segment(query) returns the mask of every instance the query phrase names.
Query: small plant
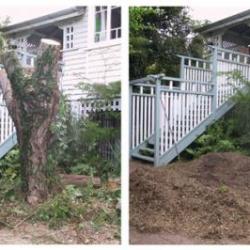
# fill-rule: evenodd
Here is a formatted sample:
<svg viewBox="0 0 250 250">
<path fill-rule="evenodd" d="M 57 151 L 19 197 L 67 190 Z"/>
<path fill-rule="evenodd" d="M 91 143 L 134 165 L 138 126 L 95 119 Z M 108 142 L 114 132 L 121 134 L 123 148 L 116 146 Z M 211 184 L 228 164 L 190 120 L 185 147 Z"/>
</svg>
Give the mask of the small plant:
<svg viewBox="0 0 250 250">
<path fill-rule="evenodd" d="M 86 188 L 83 189 L 75 187 L 72 185 L 68 185 L 61 193 L 56 195 L 41 206 L 37 211 L 34 218 L 35 220 L 44 221 L 48 223 L 49 227 L 53 228 L 57 228 L 63 226 L 67 222 L 74 220 L 80 225 L 83 226 L 84 220 L 91 220 L 94 226 L 98 228 L 104 224 L 117 224 L 120 220 L 120 215 L 114 211 L 113 205 L 116 204 L 117 198 L 115 198 L 119 193 L 112 194 L 112 192 L 102 189 L 96 190 L 90 185 Z M 99 202 L 101 205 L 98 206 Z"/>
<path fill-rule="evenodd" d="M 67 222 L 71 217 L 72 219 L 75 215 L 77 217 L 81 217 L 81 213 L 83 213 L 83 209 L 79 209 L 79 201 L 81 200 L 82 194 L 80 190 L 70 185 L 66 187 L 66 188 L 63 192 L 55 196 L 50 200 L 43 204 L 38 210 L 35 217 L 38 220 L 45 221 L 49 223 L 48 225 L 53 228 L 62 226 L 64 222 Z"/>
<path fill-rule="evenodd" d="M 229 191 L 229 188 L 225 185 L 224 184 L 220 185 L 220 187 L 218 189 L 219 192 L 221 193 L 225 193 Z"/>
<path fill-rule="evenodd" d="M 194 159 L 192 158 L 197 158 L 202 155 L 211 152 L 227 152 L 240 150 L 239 149 L 236 139 L 234 137 L 234 127 L 235 125 L 233 119 L 229 116 L 222 119 L 214 124 L 210 127 L 208 129 L 204 134 L 199 137 L 186 149 L 182 155 L 184 157 Z"/>
<path fill-rule="evenodd" d="M 17 189 L 19 189 L 21 185 L 20 173 L 19 152 L 17 149 L 12 149 L 6 156 L 0 160 L 0 200 L 6 199 L 10 200 L 14 200 L 15 198 L 16 193 Z"/>
<path fill-rule="evenodd" d="M 76 163 L 78 164 L 72 167 L 71 168 L 71 173 L 81 175 L 88 175 L 92 176 L 96 174 L 96 169 L 94 168 L 90 165 L 86 163 L 84 163 L 78 162 L 80 163 Z"/>
</svg>

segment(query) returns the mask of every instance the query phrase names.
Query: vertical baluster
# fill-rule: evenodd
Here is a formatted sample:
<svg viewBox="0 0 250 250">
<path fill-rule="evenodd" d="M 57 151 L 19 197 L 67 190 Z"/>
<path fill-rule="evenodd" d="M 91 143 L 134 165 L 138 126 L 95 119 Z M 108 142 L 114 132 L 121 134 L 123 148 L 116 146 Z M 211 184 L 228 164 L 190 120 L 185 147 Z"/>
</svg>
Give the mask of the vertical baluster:
<svg viewBox="0 0 250 250">
<path fill-rule="evenodd" d="M 143 88 L 141 85 L 140 90 L 140 131 L 139 129 L 140 134 L 140 138 L 139 143 L 142 143 L 144 139 L 143 136 L 143 131 L 144 133 L 143 128 L 144 130 L 143 121 L 143 115 L 144 105 L 143 98 L 144 100 L 143 93 Z"/>
<path fill-rule="evenodd" d="M 152 108 L 151 103 L 153 92 L 152 94 L 153 89 L 154 88 L 150 87 L 150 95 L 148 99 L 148 136 L 151 136 L 152 134 L 152 128 L 151 130 L 152 125 L 152 121 L 151 108 Z"/>
<path fill-rule="evenodd" d="M 169 104 L 169 92 L 166 92 L 165 98 L 166 108 L 165 126 L 165 150 L 167 151 L 169 148 L 169 110 L 171 106 Z"/>
<path fill-rule="evenodd" d="M 179 119 L 178 117 L 179 123 L 179 139 L 178 139 L 179 141 L 182 137 L 182 124 L 183 108 L 183 104 L 184 106 L 183 101 L 183 93 L 179 93 L 179 98 L 180 108 Z"/>
<path fill-rule="evenodd" d="M 177 140 L 179 141 L 181 137 L 181 128 L 182 130 L 181 126 L 181 122 L 182 110 L 182 94 L 180 93 L 178 93 L 178 110 L 179 108 L 178 116 L 177 121 L 178 119 L 178 127 Z"/>
<path fill-rule="evenodd" d="M 201 103 L 200 116 L 200 121 L 204 120 L 203 119 L 203 115 L 204 105 L 204 101 L 205 97 L 204 99 L 205 96 L 201 95 Z"/>
<path fill-rule="evenodd" d="M 8 121 L 7 112 L 7 108 L 5 108 L 4 111 L 4 140 L 6 140 L 7 136 L 7 119 Z"/>
<path fill-rule="evenodd" d="M 187 104 L 186 108 L 187 106 L 186 119 L 186 133 L 190 132 L 189 131 L 190 125 L 190 94 L 187 94 Z"/>
<path fill-rule="evenodd" d="M 197 95 L 197 124 L 201 123 L 200 122 L 200 112 L 201 102 L 200 95 Z"/>
<path fill-rule="evenodd" d="M 175 93 L 175 105 L 174 114 L 175 112 L 174 119 L 174 124 L 175 138 L 175 142 L 179 141 L 178 140 L 178 135 L 179 125 L 178 121 L 179 111 L 179 104 L 178 93 Z"/>
<path fill-rule="evenodd" d="M 176 110 L 175 101 L 175 95 L 176 94 L 172 93 L 172 104 L 171 111 L 172 109 L 171 123 L 172 139 L 171 145 L 172 147 L 174 140 L 175 142 L 175 126 L 176 128 L 175 121 L 175 108 Z"/>
<path fill-rule="evenodd" d="M 192 79 L 192 72 L 191 65 L 191 61 L 192 60 L 188 59 L 188 63 L 189 69 L 188 67 L 189 71 L 189 75 L 188 80 L 193 80 Z M 191 90 L 191 82 L 189 81 L 188 86 L 188 90 Z"/>
<path fill-rule="evenodd" d="M 148 138 L 147 128 L 148 126 L 148 119 L 147 115 L 148 111 L 148 107 L 147 103 L 148 101 L 148 97 L 146 96 L 144 96 L 144 140 Z"/>
<path fill-rule="evenodd" d="M 155 130 L 155 92 L 153 96 L 152 99 L 152 104 L 151 102 L 152 108 L 152 115 L 151 113 L 152 122 L 151 133 L 154 134 Z M 155 89 L 153 90 L 155 91 Z"/>
<path fill-rule="evenodd" d="M 217 63 L 218 52 L 217 47 L 214 47 L 213 56 L 213 68 L 212 77 L 212 81 L 214 85 L 213 86 L 213 96 L 214 98 L 212 107 L 213 113 L 216 110 L 217 106 Z"/>
<path fill-rule="evenodd" d="M 139 125 L 139 104 L 140 96 L 136 96 L 136 108 L 135 112 L 136 118 L 136 141 L 135 146 L 139 145 L 139 128 L 140 130 Z"/>
<path fill-rule="evenodd" d="M 173 136 L 172 131 L 172 124 L 173 108 L 173 94 L 172 92 L 168 93 L 170 94 L 170 101 L 169 106 L 170 104 L 169 111 L 170 109 L 169 120 L 169 127 L 170 131 L 168 132 L 170 132 L 169 141 L 169 147 L 173 146 L 172 145 L 172 141 L 173 139 L 172 134 Z"/>
<path fill-rule="evenodd" d="M 164 152 L 165 144 L 165 136 L 164 138 L 165 130 L 165 111 L 166 107 L 164 95 L 165 92 L 163 91 L 162 90 L 160 95 L 161 100 L 160 107 L 161 105 L 160 114 L 161 114 L 160 117 L 160 154 L 161 156 Z"/>
<path fill-rule="evenodd" d="M 185 109 L 184 98 L 184 94 L 182 93 L 180 93 L 180 99 L 181 111 L 179 121 L 180 119 L 180 138 L 182 138 L 184 133 L 184 118 L 183 120 L 184 116 Z"/>
</svg>

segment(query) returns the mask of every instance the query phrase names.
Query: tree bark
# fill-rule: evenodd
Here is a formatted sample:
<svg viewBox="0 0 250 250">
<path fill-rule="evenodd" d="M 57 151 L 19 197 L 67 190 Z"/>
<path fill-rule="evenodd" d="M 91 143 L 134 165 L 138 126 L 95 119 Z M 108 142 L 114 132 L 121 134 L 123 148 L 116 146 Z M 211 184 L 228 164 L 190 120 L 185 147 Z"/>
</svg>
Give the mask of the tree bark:
<svg viewBox="0 0 250 250">
<path fill-rule="evenodd" d="M 45 200 L 48 194 L 47 171 L 47 162 L 48 148 L 50 143 L 51 133 L 50 127 L 55 118 L 58 111 L 60 94 L 58 84 L 58 61 L 60 57 L 60 47 L 58 46 L 41 43 L 39 48 L 37 62 L 33 75 L 25 76 L 15 56 L 9 54 L 2 57 L 3 63 L 6 70 L 0 70 L 0 85 L 6 105 L 15 125 L 20 152 L 21 168 L 21 175 L 23 183 L 23 189 L 26 194 L 27 200 L 30 204 L 34 205 Z"/>
</svg>

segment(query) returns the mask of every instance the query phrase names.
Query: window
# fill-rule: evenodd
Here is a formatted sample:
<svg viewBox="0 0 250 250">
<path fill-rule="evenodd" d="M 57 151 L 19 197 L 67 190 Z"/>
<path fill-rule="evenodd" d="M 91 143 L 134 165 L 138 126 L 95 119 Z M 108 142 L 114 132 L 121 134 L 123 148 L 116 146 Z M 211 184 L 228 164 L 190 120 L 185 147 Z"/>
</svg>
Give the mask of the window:
<svg viewBox="0 0 250 250">
<path fill-rule="evenodd" d="M 106 40 L 107 32 L 107 7 L 96 7 L 95 18 L 95 42 L 98 42 Z"/>
<path fill-rule="evenodd" d="M 111 26 L 110 35 L 110 39 L 114 39 L 122 37 L 121 36 L 121 7 L 112 7 L 111 10 Z"/>
<path fill-rule="evenodd" d="M 97 42 L 113 40 L 121 37 L 121 7 L 111 6 L 113 7 L 101 6 L 97 6 L 99 7 L 95 7 L 95 31 L 94 40 L 97 44 Z"/>
<path fill-rule="evenodd" d="M 70 49 L 74 47 L 74 27 L 72 26 L 68 26 L 70 27 L 66 27 L 65 32 L 65 49 Z"/>
</svg>

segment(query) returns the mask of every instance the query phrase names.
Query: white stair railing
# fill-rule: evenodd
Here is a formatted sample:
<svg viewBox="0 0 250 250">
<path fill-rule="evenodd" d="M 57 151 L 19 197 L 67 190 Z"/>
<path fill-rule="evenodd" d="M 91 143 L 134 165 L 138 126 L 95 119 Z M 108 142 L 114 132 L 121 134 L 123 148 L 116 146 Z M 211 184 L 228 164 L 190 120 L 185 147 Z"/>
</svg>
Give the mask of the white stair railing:
<svg viewBox="0 0 250 250">
<path fill-rule="evenodd" d="M 227 107 L 223 106 L 236 92 L 238 88 L 243 88 L 243 80 L 231 78 L 229 73 L 236 71 L 240 73 L 243 79 L 250 80 L 250 56 L 248 55 L 215 47 L 210 47 L 212 53 L 209 60 L 199 59 L 185 56 L 181 56 L 181 77 L 177 78 L 167 77 L 160 75 L 154 77 L 150 76 L 145 78 L 133 81 L 130 84 L 131 93 L 130 94 L 130 123 L 131 143 L 130 141 L 131 154 L 138 155 L 141 147 L 145 147 L 145 143 L 151 138 L 153 138 L 154 146 L 154 164 L 158 165 L 161 158 L 166 156 L 174 147 L 176 150 L 175 156 L 179 154 L 177 145 L 185 141 L 180 148 L 183 150 L 184 145 L 187 145 L 195 139 L 194 132 L 199 126 L 205 122 L 212 122 L 218 109 L 222 108 L 225 110 L 220 112 L 220 116 L 227 111 L 230 105 Z"/>
<path fill-rule="evenodd" d="M 131 112 L 130 117 L 131 121 L 130 122 L 130 129 L 131 133 L 130 146 L 133 149 L 152 136 L 155 132 L 155 88 L 154 79 L 148 77 L 143 79 L 139 79 L 135 81 L 132 81 L 130 87 L 131 87 L 130 92 L 130 108 Z"/>
<path fill-rule="evenodd" d="M 0 145 L 5 142 L 5 140 L 9 138 L 10 134 L 11 136 L 15 130 L 14 125 L 12 119 L 9 114 L 4 100 L 3 99 L 3 95 L 1 91 L 0 94 Z"/>
<path fill-rule="evenodd" d="M 212 87 L 212 83 L 202 82 L 191 82 L 187 80 L 177 79 L 173 80 L 173 78 L 164 77 L 160 80 L 165 83 L 168 82 L 168 87 L 161 86 L 160 97 L 160 111 L 159 109 L 160 117 L 159 127 L 160 129 L 160 149 L 159 154 L 160 156 L 164 154 L 179 141 L 200 123 L 210 115 L 212 111 L 212 106 L 213 94 L 211 91 L 207 91 L 207 89 Z M 186 85 L 193 90 L 184 90 L 178 89 L 173 87 L 174 83 L 179 83 L 179 85 Z"/>
</svg>

